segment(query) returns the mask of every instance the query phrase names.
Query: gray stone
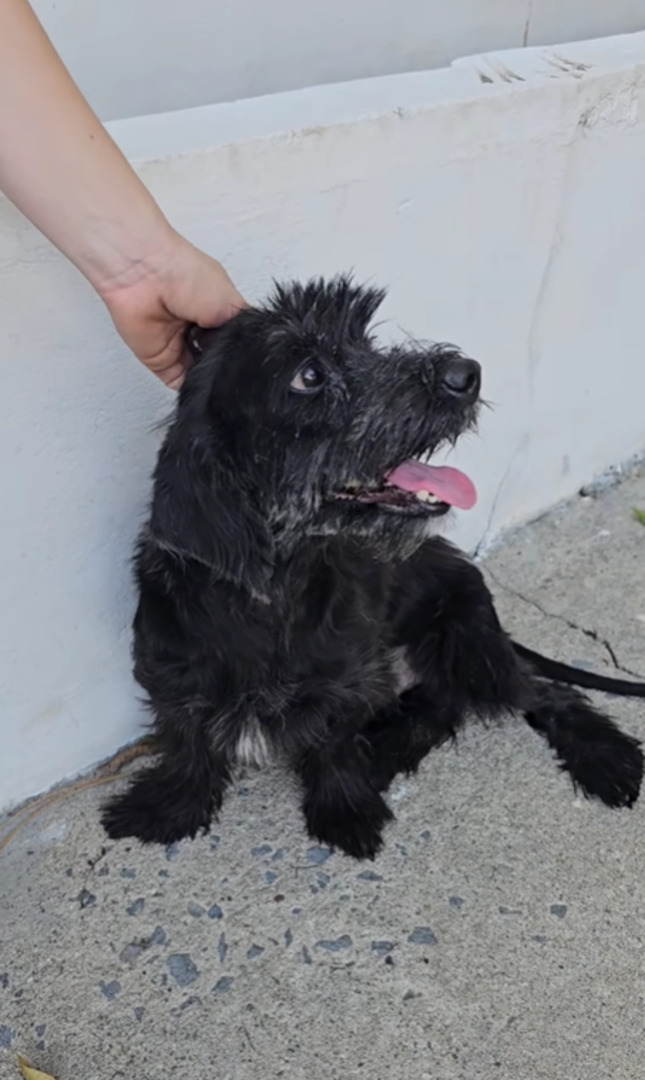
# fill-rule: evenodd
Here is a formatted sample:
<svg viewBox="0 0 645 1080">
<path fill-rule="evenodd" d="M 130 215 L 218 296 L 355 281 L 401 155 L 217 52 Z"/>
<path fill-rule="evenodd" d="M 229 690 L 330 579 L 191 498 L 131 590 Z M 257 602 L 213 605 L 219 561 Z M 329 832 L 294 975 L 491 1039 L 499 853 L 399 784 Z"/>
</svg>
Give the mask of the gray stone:
<svg viewBox="0 0 645 1080">
<path fill-rule="evenodd" d="M 340 952 L 352 947 L 352 939 L 349 935 L 345 934 L 336 939 L 327 939 L 316 942 L 315 948 L 331 952 Z"/>
<path fill-rule="evenodd" d="M 4 1024 L 0 1024 L 0 1048 L 9 1049 L 12 1045 L 15 1033 L 10 1027 Z"/>
<path fill-rule="evenodd" d="M 417 945 L 424 945 L 433 946 L 437 944 L 437 938 L 433 931 L 428 927 L 416 927 L 407 939 L 409 943 Z"/>
<path fill-rule="evenodd" d="M 566 915 L 568 910 L 567 905 L 559 903 L 551 905 L 549 910 L 552 915 L 559 919 L 564 919 Z"/>
<path fill-rule="evenodd" d="M 309 849 L 306 854 L 307 861 L 316 865 L 319 865 L 327 861 L 331 857 L 332 853 L 330 849 L 325 848 L 318 846 Z"/>
<path fill-rule="evenodd" d="M 189 954 L 183 953 L 179 954 L 171 954 L 166 961 L 171 975 L 174 980 L 181 988 L 190 985 L 196 981 L 199 975 L 199 972 L 196 965 Z"/>
<path fill-rule="evenodd" d="M 102 981 L 99 985 L 102 993 L 108 1000 L 112 1000 L 121 992 L 121 985 L 117 980 L 113 980 L 108 983 Z"/>
</svg>

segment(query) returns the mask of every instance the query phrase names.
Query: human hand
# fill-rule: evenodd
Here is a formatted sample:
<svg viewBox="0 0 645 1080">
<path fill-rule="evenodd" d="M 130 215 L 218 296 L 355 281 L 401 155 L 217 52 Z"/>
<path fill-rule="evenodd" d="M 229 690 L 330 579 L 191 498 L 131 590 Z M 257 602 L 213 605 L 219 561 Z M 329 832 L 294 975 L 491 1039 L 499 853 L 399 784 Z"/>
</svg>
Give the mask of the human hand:
<svg viewBox="0 0 645 1080">
<path fill-rule="evenodd" d="M 120 279 L 101 286 L 99 292 L 109 311 L 120 336 L 142 363 L 172 389 L 179 390 L 192 359 L 185 345 L 185 331 L 189 325 L 195 323 L 205 328 L 222 325 L 247 305 L 221 264 L 195 247 L 178 234 L 171 232 L 166 243 L 155 256 L 144 263 L 133 265 Z"/>
</svg>

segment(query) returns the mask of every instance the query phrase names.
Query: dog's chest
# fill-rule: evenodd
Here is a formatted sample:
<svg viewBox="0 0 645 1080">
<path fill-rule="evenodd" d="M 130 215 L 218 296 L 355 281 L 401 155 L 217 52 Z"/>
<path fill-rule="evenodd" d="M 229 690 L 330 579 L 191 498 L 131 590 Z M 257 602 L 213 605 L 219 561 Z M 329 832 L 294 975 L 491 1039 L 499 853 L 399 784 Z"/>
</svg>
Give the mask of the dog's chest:
<svg viewBox="0 0 645 1080">
<path fill-rule="evenodd" d="M 389 661 L 393 682 L 394 693 L 399 696 L 412 688 L 418 684 L 420 680 L 410 664 L 406 649 L 403 647 L 396 647 L 389 654 Z"/>
<path fill-rule="evenodd" d="M 285 723 L 308 724 L 307 709 L 336 722 L 344 713 L 354 714 L 358 705 L 372 714 L 414 683 L 414 677 L 402 651 L 393 649 L 389 642 L 389 580 L 380 567 L 363 558 L 349 563 L 341 557 L 333 558 L 327 553 L 325 559 L 312 560 L 295 568 L 274 595 L 270 606 L 258 606 L 257 615 L 262 624 L 265 662 L 255 668 L 256 681 L 253 698 L 238 730 L 235 749 L 237 759 L 246 764 L 265 765 L 282 739 Z"/>
<path fill-rule="evenodd" d="M 403 652 L 391 646 L 391 578 L 386 568 L 371 562 L 369 558 L 345 560 L 342 551 L 336 560 L 329 557 L 310 568 L 308 577 L 286 602 L 274 641 L 277 649 L 276 670 L 281 672 L 286 684 L 311 693 L 312 686 L 320 696 L 328 692 L 336 697 L 344 691 L 351 695 L 358 695 L 369 705 L 377 707 L 393 692 L 398 693 L 413 684 L 414 678 Z"/>
<path fill-rule="evenodd" d="M 297 581 L 283 608 L 282 645 L 289 666 L 304 670 L 308 667 L 319 671 L 328 664 L 338 679 L 344 666 L 355 671 L 357 664 L 380 652 L 387 636 L 388 624 L 389 582 L 384 569 L 365 558 L 360 562 L 355 556 L 343 558 L 342 549 L 331 558 L 315 561 L 302 581 Z"/>
<path fill-rule="evenodd" d="M 237 741 L 235 749 L 235 757 L 241 765 L 262 767 L 268 765 L 273 757 L 273 750 L 270 738 L 257 716 L 250 712 L 243 722 Z"/>
</svg>

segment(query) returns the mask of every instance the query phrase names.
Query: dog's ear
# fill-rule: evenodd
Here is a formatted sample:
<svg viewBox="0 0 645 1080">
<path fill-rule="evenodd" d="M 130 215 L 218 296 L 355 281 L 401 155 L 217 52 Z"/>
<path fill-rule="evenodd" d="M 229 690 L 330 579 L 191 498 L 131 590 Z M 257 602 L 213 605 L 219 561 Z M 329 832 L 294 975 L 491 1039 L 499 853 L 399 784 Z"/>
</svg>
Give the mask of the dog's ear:
<svg viewBox="0 0 645 1080">
<path fill-rule="evenodd" d="M 184 339 L 188 351 L 194 363 L 197 363 L 213 344 L 217 339 L 219 333 L 218 328 L 203 328 L 196 324 L 191 324 L 186 331 Z"/>
<path fill-rule="evenodd" d="M 265 594 L 272 573 L 274 557 L 273 541 L 268 527 L 261 514 L 241 488 L 224 446 L 220 446 L 209 429 L 195 430 L 190 423 L 183 423 L 180 416 L 169 433 L 156 466 L 150 525 L 151 534 L 158 544 L 181 559 L 193 559 L 209 567 L 216 576 L 257 593 Z"/>
</svg>

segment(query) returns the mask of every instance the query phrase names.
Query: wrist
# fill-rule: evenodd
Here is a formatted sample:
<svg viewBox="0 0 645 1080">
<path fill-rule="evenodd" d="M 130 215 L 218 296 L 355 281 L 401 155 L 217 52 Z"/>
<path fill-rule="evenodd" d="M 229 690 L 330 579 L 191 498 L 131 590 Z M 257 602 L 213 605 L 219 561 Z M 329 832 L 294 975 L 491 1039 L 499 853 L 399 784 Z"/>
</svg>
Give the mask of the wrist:
<svg viewBox="0 0 645 1080">
<path fill-rule="evenodd" d="M 103 301 L 109 305 L 110 298 L 125 291 L 132 289 L 145 282 L 161 281 L 172 265 L 182 244 L 182 239 L 170 225 L 155 205 L 147 221 L 138 218 L 136 229 L 115 221 L 108 227 L 102 222 L 97 230 L 97 242 L 89 251 L 83 265 L 79 260 L 79 267 Z"/>
</svg>

